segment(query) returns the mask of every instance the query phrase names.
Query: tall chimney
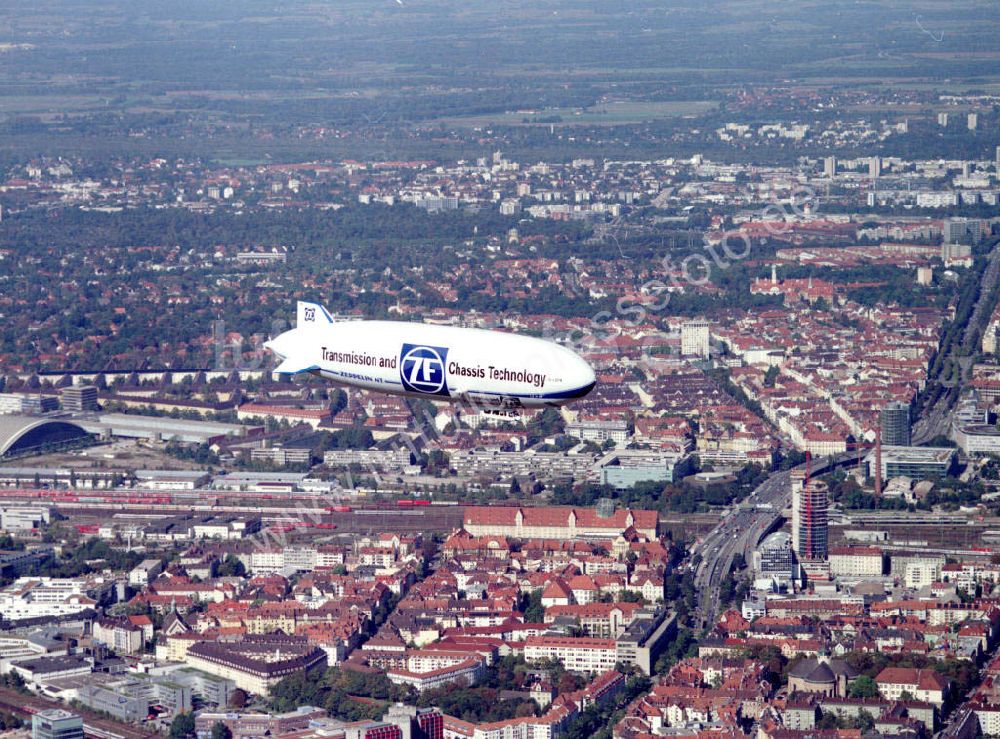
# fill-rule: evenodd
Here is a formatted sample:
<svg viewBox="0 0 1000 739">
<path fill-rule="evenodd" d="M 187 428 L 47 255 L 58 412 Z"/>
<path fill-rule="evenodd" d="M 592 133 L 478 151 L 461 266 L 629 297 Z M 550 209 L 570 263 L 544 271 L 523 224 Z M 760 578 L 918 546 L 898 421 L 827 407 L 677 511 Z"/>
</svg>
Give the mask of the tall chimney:
<svg viewBox="0 0 1000 739">
<path fill-rule="evenodd" d="M 876 460 L 875 483 L 875 493 L 877 496 L 881 496 L 882 490 L 882 473 L 881 469 L 882 461 L 881 424 L 880 423 L 876 429 Z"/>
</svg>

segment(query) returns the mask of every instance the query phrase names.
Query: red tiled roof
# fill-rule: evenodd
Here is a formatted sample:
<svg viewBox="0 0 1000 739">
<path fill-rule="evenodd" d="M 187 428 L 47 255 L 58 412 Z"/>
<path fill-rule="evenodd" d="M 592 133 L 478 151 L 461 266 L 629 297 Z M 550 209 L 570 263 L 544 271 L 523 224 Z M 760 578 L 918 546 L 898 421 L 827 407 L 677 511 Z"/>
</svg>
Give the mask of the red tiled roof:
<svg viewBox="0 0 1000 739">
<path fill-rule="evenodd" d="M 556 507 L 467 507 L 465 511 L 465 524 L 486 525 L 514 526 L 519 511 L 523 517 L 523 525 L 528 526 L 558 527 L 569 525 L 570 515 L 576 515 L 576 527 L 603 529 L 614 529 L 623 530 L 629 526 L 628 517 L 630 513 L 633 518 L 633 525 L 640 528 L 654 528 L 657 524 L 657 511 L 620 509 L 607 517 L 599 517 L 595 509 Z"/>
<path fill-rule="evenodd" d="M 896 667 L 887 667 L 880 672 L 876 678 L 876 683 L 883 684 L 913 685 L 922 690 L 934 690 L 943 691 L 947 689 L 948 681 L 936 671 L 929 669 L 920 669 Z"/>
</svg>

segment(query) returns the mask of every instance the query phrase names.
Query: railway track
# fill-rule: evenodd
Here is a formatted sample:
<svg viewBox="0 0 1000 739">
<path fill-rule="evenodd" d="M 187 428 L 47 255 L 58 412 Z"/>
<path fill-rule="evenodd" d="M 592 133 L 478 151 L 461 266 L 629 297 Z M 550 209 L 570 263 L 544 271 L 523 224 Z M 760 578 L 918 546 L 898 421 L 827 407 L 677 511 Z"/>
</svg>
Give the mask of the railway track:
<svg viewBox="0 0 1000 739">
<path fill-rule="evenodd" d="M 83 717 L 85 736 L 100 739 L 149 739 L 160 736 L 157 732 L 99 716 L 85 710 L 71 709 Z M 0 688 L 0 709 L 13 713 L 23 718 L 28 718 L 42 710 L 55 709 L 67 710 L 67 706 L 59 702 L 43 698 L 35 695 L 23 694 L 8 688 Z"/>
<path fill-rule="evenodd" d="M 148 506 L 137 504 L 77 504 L 54 504 L 59 512 L 70 517 L 85 517 L 113 521 L 117 518 L 131 518 L 149 520 L 187 513 L 230 513 L 246 515 L 259 515 L 265 525 L 303 524 L 298 530 L 304 532 L 314 531 L 318 533 L 353 533 L 364 534 L 376 529 L 394 530 L 403 533 L 423 532 L 446 533 L 460 527 L 463 521 L 464 507 L 430 508 L 411 511 L 383 510 L 369 510 L 346 513 L 323 512 L 313 515 L 308 508 L 235 506 L 157 506 L 154 512 Z"/>
</svg>

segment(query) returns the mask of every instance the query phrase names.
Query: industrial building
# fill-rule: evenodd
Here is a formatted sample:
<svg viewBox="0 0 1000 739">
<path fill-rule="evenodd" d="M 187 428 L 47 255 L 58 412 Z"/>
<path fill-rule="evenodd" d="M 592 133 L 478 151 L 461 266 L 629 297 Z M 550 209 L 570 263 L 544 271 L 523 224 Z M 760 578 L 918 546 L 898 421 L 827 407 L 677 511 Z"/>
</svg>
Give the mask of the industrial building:
<svg viewBox="0 0 1000 739">
<path fill-rule="evenodd" d="M 110 413 L 100 415 L 93 419 L 80 419 L 73 422 L 90 433 L 106 437 L 120 437 L 145 439 L 153 441 L 174 441 L 196 444 L 209 444 L 229 438 L 242 438 L 258 433 L 263 433 L 263 427 L 223 422 L 176 419 L 165 417 Z"/>
<path fill-rule="evenodd" d="M 658 482 L 671 483 L 683 476 L 686 466 L 686 456 L 659 450 L 622 450 L 610 452 L 596 462 L 594 468 L 598 472 L 600 483 L 620 489 L 627 489 L 640 482 Z"/>
<path fill-rule="evenodd" d="M 980 424 L 974 424 L 960 425 L 956 423 L 953 429 L 953 438 L 967 456 L 1000 454 L 1000 431 L 994 425 Z"/>
<path fill-rule="evenodd" d="M 9 532 L 28 532 L 42 527 L 43 524 L 48 524 L 51 519 L 51 508 L 44 506 L 8 506 L 0 508 L 0 529 Z"/>
<path fill-rule="evenodd" d="M 165 491 L 179 491 L 194 490 L 202 487 L 210 481 L 211 477 L 208 473 L 202 470 L 137 470 L 134 475 L 142 488 Z"/>
<path fill-rule="evenodd" d="M 41 418 L 11 414 L 0 416 L 0 457 L 14 456 L 51 449 L 69 443 L 78 442 L 88 438 L 88 429 L 82 424 L 68 418 Z"/>
<path fill-rule="evenodd" d="M 121 470 L 108 469 L 86 468 L 73 469 L 67 468 L 16 466 L 0 466 L 0 487 L 47 486 L 53 488 L 65 488 L 86 489 L 109 488 L 123 481 L 124 476 Z"/>
<path fill-rule="evenodd" d="M 58 402 L 56 398 L 51 396 L 32 395 L 17 393 L 0 393 L 0 414 L 29 414 L 50 412 L 58 409 Z"/>
<path fill-rule="evenodd" d="M 890 446 L 883 444 L 881 448 L 881 475 L 883 480 L 903 476 L 918 480 L 941 477 L 952 471 L 956 458 L 956 450 L 952 448 L 936 447 Z M 875 477 L 877 450 L 871 450 L 864 459 L 869 477 Z"/>
</svg>

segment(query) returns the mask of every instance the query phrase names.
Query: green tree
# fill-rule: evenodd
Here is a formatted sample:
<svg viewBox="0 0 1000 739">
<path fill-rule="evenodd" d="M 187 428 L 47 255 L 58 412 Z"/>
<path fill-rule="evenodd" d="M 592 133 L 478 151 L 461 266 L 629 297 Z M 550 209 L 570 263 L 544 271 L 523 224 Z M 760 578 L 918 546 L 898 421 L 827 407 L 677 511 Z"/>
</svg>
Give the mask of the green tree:
<svg viewBox="0 0 1000 739">
<path fill-rule="evenodd" d="M 171 739 L 183 739 L 195 735 L 195 720 L 192 713 L 182 712 L 177 715 L 172 721 L 169 732 Z"/>
<path fill-rule="evenodd" d="M 542 589 L 534 589 L 528 596 L 527 601 L 523 610 L 525 621 L 529 623 L 543 623 L 545 610 L 541 602 L 542 596 Z"/>
<path fill-rule="evenodd" d="M 226 576 L 241 577 L 245 574 L 246 570 L 242 561 L 237 557 L 231 554 L 227 554 L 225 558 L 219 565 L 217 571 L 218 576 L 222 577 Z"/>
<path fill-rule="evenodd" d="M 876 697 L 878 693 L 877 685 L 873 679 L 866 675 L 862 675 L 851 682 L 849 686 L 849 695 L 853 698 L 869 698 Z"/>
<path fill-rule="evenodd" d="M 768 369 L 765 374 L 763 382 L 765 387 L 774 387 L 778 376 L 779 376 L 779 371 L 777 367 L 772 365 Z"/>
<path fill-rule="evenodd" d="M 229 707 L 236 709 L 241 709 L 245 707 L 247 700 L 247 694 L 244 690 L 237 688 L 230 694 L 228 703 Z"/>
<path fill-rule="evenodd" d="M 213 726 L 211 732 L 211 739 L 232 739 L 232 733 L 228 726 L 220 721 L 218 721 Z"/>
</svg>

